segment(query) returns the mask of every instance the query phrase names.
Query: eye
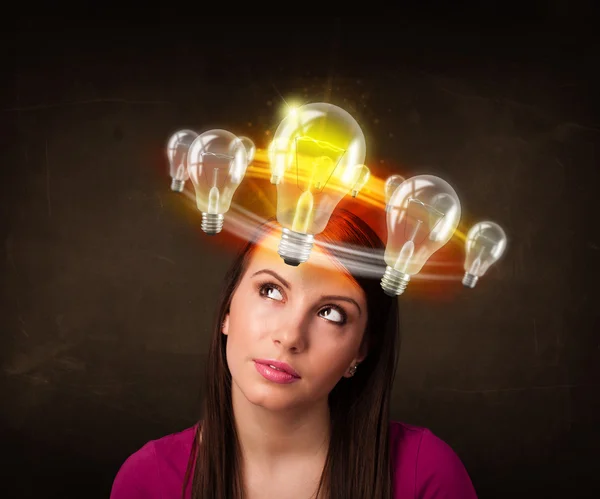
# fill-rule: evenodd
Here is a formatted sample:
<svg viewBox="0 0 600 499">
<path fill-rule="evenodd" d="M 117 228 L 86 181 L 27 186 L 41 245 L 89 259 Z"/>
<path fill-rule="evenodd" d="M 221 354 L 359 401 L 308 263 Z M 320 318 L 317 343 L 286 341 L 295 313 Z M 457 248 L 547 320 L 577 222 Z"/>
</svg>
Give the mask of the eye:
<svg viewBox="0 0 600 499">
<path fill-rule="evenodd" d="M 320 310 L 321 316 L 327 320 L 337 325 L 344 325 L 347 321 L 347 314 L 341 307 L 330 305 Z"/>
<path fill-rule="evenodd" d="M 273 283 L 263 283 L 258 286 L 260 296 L 264 297 L 278 301 L 283 301 L 283 293 L 281 287 Z"/>
</svg>

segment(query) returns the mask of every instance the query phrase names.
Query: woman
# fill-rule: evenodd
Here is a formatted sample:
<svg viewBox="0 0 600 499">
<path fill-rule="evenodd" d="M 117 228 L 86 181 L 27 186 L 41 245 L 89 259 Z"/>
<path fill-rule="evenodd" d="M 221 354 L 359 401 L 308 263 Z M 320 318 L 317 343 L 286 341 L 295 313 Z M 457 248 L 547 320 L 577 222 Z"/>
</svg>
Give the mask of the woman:
<svg viewBox="0 0 600 499">
<path fill-rule="evenodd" d="M 208 358 L 203 419 L 191 429 L 150 442 L 126 460 L 114 481 L 111 499 L 160 498 L 226 499 L 269 497 L 303 499 L 443 498 L 470 499 L 476 497 L 471 481 L 459 458 L 449 446 L 426 429 L 389 421 L 390 397 L 396 367 L 398 328 L 398 300 L 387 297 L 380 288 L 380 277 L 364 277 L 365 272 L 357 272 L 343 248 L 363 248 L 383 270 L 383 242 L 365 222 L 346 210 L 336 210 L 318 239 L 309 260 L 297 267 L 288 266 L 277 253 L 278 231 L 274 223 L 265 223 L 239 255 L 226 278 Z"/>
</svg>

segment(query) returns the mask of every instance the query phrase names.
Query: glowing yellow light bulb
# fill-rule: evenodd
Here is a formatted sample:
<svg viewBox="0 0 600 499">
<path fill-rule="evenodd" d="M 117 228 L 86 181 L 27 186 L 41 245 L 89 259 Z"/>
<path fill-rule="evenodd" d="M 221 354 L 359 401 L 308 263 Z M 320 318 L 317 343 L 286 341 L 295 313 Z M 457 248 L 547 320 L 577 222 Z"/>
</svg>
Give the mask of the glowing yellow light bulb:
<svg viewBox="0 0 600 499">
<path fill-rule="evenodd" d="M 334 209 L 342 198 L 359 183 L 365 181 L 359 188 L 369 179 L 363 170 L 357 171 L 356 165 L 363 165 L 366 149 L 364 135 L 356 120 L 343 109 L 329 103 L 313 103 L 296 108 L 282 120 L 269 147 L 269 157 L 271 169 L 271 182 L 277 186 L 277 220 L 284 229 L 278 252 L 289 265 L 298 265 L 309 258 L 315 235 L 324 230 Z"/>
</svg>

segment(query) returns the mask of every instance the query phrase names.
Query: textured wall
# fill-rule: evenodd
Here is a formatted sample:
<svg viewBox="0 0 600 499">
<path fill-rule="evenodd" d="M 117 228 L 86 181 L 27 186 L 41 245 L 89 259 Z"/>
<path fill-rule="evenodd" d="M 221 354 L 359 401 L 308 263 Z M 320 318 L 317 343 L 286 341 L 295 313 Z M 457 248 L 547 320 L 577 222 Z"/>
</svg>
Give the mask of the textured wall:
<svg viewBox="0 0 600 499">
<path fill-rule="evenodd" d="M 63 30 L 57 19 L 23 25 L 15 40 L 14 92 L 3 100 L 0 112 L 2 130 L 4 266 L 1 310 L 2 438 L 14 456 L 10 488 L 21 489 L 14 497 L 64 497 L 77 495 L 81 484 L 95 484 L 86 497 L 106 497 L 115 473 L 125 457 L 149 440 L 191 425 L 198 414 L 200 380 L 218 287 L 239 241 L 224 233 L 222 243 L 202 235 L 194 205 L 169 191 L 164 146 L 170 133 L 185 126 L 200 130 L 218 126 L 249 136 L 264 147 L 278 120 L 281 95 L 337 102 L 357 116 L 368 138 L 368 161 L 375 172 L 435 173 L 451 181 L 462 198 L 464 227 L 487 217 L 504 225 L 510 238 L 507 255 L 472 292 L 464 291 L 459 283 L 414 282 L 402 297 L 403 346 L 393 405 L 393 418 L 428 427 L 451 444 L 463 459 L 482 497 L 530 497 L 534 490 L 548 497 L 574 497 L 573 484 L 589 482 L 598 466 L 598 372 L 599 348 L 592 307 L 598 299 L 591 280 L 597 273 L 600 242 L 595 232 L 598 133 L 588 98 L 592 85 L 586 63 L 593 55 L 590 45 L 524 29 L 511 39 L 451 32 L 411 25 L 393 27 L 342 22 L 319 25 L 301 42 L 256 21 L 237 26 L 239 38 L 223 36 L 224 26 L 191 30 L 180 25 L 136 28 L 124 23 L 95 28 L 82 22 Z M 257 181 L 268 201 L 276 200 L 270 183 Z M 460 252 L 448 252 L 460 274 Z"/>
</svg>

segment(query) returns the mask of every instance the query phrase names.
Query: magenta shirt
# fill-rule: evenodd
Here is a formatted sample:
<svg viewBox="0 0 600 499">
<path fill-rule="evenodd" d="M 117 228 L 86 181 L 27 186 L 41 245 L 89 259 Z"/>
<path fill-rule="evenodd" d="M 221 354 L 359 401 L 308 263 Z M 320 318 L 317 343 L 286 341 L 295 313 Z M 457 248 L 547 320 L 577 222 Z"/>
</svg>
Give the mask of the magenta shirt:
<svg viewBox="0 0 600 499">
<path fill-rule="evenodd" d="M 468 474 L 460 459 L 446 443 L 434 435 L 430 430 L 392 421 L 390 438 L 392 458 L 395 467 L 394 476 L 394 499 L 477 499 L 476 493 Z M 194 437 L 196 426 L 180 432 L 149 442 L 129 457 L 121 467 L 114 481 L 110 499 L 180 499 L 184 477 Z M 192 494 L 188 489 L 188 497 Z"/>
</svg>

